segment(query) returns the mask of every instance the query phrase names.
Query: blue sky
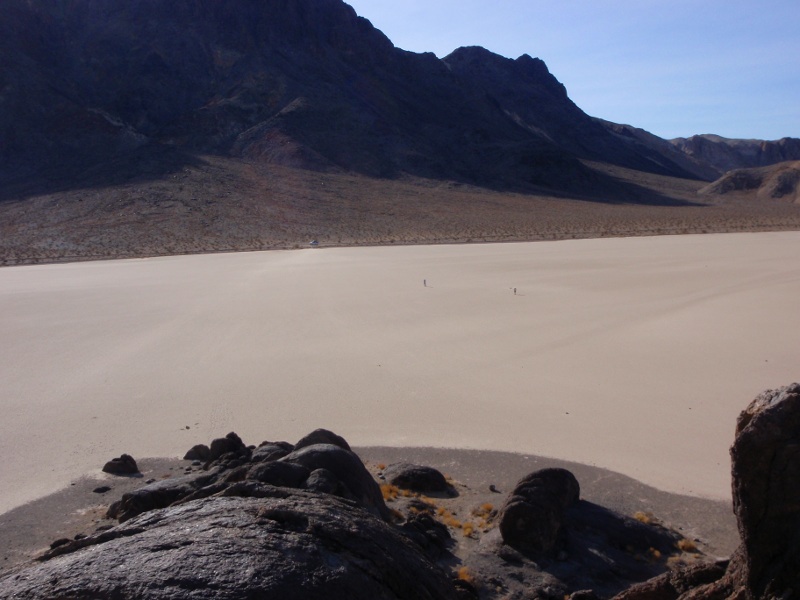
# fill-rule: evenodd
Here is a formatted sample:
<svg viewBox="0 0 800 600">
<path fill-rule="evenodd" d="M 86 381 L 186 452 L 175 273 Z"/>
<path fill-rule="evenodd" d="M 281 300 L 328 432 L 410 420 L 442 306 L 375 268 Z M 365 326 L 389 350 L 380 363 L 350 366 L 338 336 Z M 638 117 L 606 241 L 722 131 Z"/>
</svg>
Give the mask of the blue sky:
<svg viewBox="0 0 800 600">
<path fill-rule="evenodd" d="M 800 137 L 800 0 L 493 0 L 346 0 L 360 15 L 366 17 L 398 47 L 415 52 L 431 51 L 442 58 L 459 46 L 479 45 L 511 59 L 526 53 L 544 60 L 553 74 L 565 85 L 571 98 L 588 114 L 615 122 L 631 124 L 666 138 L 712 133 L 733 138 L 778 139 L 782 137 Z"/>
</svg>

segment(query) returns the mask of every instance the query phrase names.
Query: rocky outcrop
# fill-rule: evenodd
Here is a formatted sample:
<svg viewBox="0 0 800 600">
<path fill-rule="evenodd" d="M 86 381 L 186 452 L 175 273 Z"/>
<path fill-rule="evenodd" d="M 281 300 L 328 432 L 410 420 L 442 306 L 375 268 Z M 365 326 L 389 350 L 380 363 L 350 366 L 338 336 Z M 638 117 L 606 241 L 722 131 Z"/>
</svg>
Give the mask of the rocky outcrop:
<svg viewBox="0 0 800 600">
<path fill-rule="evenodd" d="M 572 473 L 564 469 L 542 469 L 528 475 L 519 481 L 509 496 L 498 517 L 499 527 L 504 543 L 516 548 L 536 552 L 550 552 L 554 548 L 562 527 L 562 522 L 566 509 L 578 501 L 580 494 L 580 486 Z"/>
<path fill-rule="evenodd" d="M 248 482 L 227 488 L 211 498 L 146 513 L 108 531 L 57 548 L 48 555 L 49 560 L 2 581 L 3 596 L 24 599 L 92 598 L 143 599 L 205 598 L 357 599 L 455 599 L 456 591 L 448 576 L 433 564 L 411 541 L 355 502 L 329 495 Z"/>
<path fill-rule="evenodd" d="M 184 475 L 156 481 L 126 494 L 107 511 L 120 523 L 97 526 L 93 533 L 58 538 L 35 566 L 19 569 L 0 579 L 0 597 L 37 598 L 194 598 L 274 597 L 287 598 L 563 598 L 576 591 L 593 589 L 602 599 L 631 585 L 663 573 L 665 558 L 673 554 L 680 535 L 656 524 L 644 523 L 579 499 L 580 491 L 576 478 L 564 469 L 545 469 L 526 476 L 514 488 L 501 512 L 495 509 L 484 484 L 478 492 L 459 482 L 456 495 L 439 470 L 400 461 L 391 468 L 371 462 L 372 473 L 340 436 L 319 429 L 295 444 L 264 441 L 259 447 L 247 446 L 234 432 L 209 444 L 218 458 L 184 467 Z M 412 486 L 441 489 L 443 479 L 447 492 L 420 492 L 387 484 L 381 491 L 375 477 Z M 588 590 L 575 598 L 591 598 Z M 382 490 L 393 508 L 388 510 Z"/>
<path fill-rule="evenodd" d="M 211 460 L 206 463 L 203 470 L 180 477 L 157 481 L 125 495 L 109 507 L 108 515 L 123 522 L 145 512 L 221 493 L 227 488 L 241 482 L 256 482 L 270 485 L 324 492 L 354 501 L 363 508 L 382 518 L 388 518 L 388 513 L 379 486 L 343 438 L 327 430 L 318 430 L 305 437 L 295 447 L 285 442 L 266 442 L 254 450 L 246 446 L 233 431 L 223 438 L 214 439 L 208 448 Z M 339 445 L 316 442 L 328 440 Z M 199 446 L 194 446 L 189 453 L 196 452 Z"/>
<path fill-rule="evenodd" d="M 99 9 L 94 0 L 5 0 L 0 15 L 0 61 L 4 66 L 0 122 L 0 181 L 36 178 L 43 168 L 56 164 L 63 179 L 69 180 L 71 166 L 94 167 L 94 177 L 110 167 L 108 158 L 153 157 L 159 148 L 178 148 L 189 156 L 210 152 L 265 163 L 315 170 L 342 170 L 382 177 L 409 174 L 519 190 L 546 188 L 592 195 L 598 185 L 620 193 L 620 185 L 582 165 L 585 158 L 667 175 L 692 176 L 668 154 L 617 135 L 590 118 L 568 98 L 567 93 L 541 60 L 524 55 L 512 61 L 482 48 L 460 48 L 445 58 L 400 51 L 374 26 L 341 0 L 277 0 L 238 3 L 234 12 L 211 0 L 147 0 L 115 10 Z"/>
<path fill-rule="evenodd" d="M 19 569 L 0 579 L 0 596 L 16 598 L 223 598 L 246 597 L 314 598 L 568 598 L 586 600 L 615 596 L 616 600 L 733 600 L 788 599 L 800 596 L 800 383 L 760 394 L 739 416 L 731 453 L 735 513 L 742 542 L 730 560 L 704 563 L 696 556 L 686 564 L 682 535 L 658 524 L 621 515 L 580 498 L 580 486 L 571 471 L 553 468 L 536 471 L 520 479 L 498 512 L 489 505 L 452 507 L 437 505 L 462 499 L 443 495 L 433 498 L 413 493 L 396 494 L 389 512 L 376 480 L 346 442 L 331 432 L 320 429 L 302 443 L 266 442 L 257 448 L 247 446 L 233 433 L 210 444 L 223 453 L 194 473 L 153 483 L 125 496 L 108 510 L 121 523 L 97 528 L 94 534 L 56 539 L 37 565 Z M 429 472 L 427 467 L 397 463 L 396 473 Z"/>
<path fill-rule="evenodd" d="M 775 390 L 769 390 L 757 396 L 738 417 L 735 440 L 731 449 L 733 505 L 742 542 L 724 571 L 710 567 L 704 571 L 678 571 L 638 585 L 617 596 L 615 600 L 745 600 L 800 598 L 800 384 L 794 384 Z"/>
<path fill-rule="evenodd" d="M 635 586 L 616 596 L 614 600 L 673 600 L 679 598 L 705 598 L 709 599 L 714 598 L 716 593 L 709 588 L 718 582 L 726 572 L 727 561 L 722 562 L 706 563 L 679 568 L 668 572 Z M 703 588 L 702 595 L 696 595 L 695 591 L 699 587 Z"/>
</svg>

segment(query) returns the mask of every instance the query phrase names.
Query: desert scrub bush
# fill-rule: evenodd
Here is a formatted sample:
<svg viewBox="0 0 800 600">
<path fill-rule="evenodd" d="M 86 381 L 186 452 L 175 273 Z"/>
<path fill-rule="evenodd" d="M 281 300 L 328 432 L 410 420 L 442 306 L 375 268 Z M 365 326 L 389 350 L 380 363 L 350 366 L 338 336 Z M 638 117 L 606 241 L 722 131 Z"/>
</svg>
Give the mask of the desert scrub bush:
<svg viewBox="0 0 800 600">
<path fill-rule="evenodd" d="M 683 538 L 676 543 L 676 547 L 683 552 L 692 553 L 700 553 L 694 541 L 690 540 L 686 538 Z"/>
<path fill-rule="evenodd" d="M 395 500 L 398 496 L 399 492 L 399 488 L 391 484 L 384 483 L 380 485 L 380 487 L 384 501 L 389 502 Z"/>
<path fill-rule="evenodd" d="M 439 517 L 441 522 L 450 527 L 457 529 L 461 529 L 463 526 L 462 522 L 458 520 L 452 512 L 443 507 L 438 507 L 435 514 Z"/>
<path fill-rule="evenodd" d="M 485 531 L 489 527 L 491 527 L 490 523 L 491 519 L 495 516 L 496 512 L 493 505 L 487 502 L 472 510 L 471 515 L 477 519 L 477 527 Z"/>
<path fill-rule="evenodd" d="M 457 578 L 470 584 L 474 584 L 475 579 L 470 571 L 467 566 L 463 566 L 458 569 L 457 574 Z"/>
<path fill-rule="evenodd" d="M 639 511 L 633 514 L 633 518 L 638 521 L 644 524 L 652 524 L 654 519 L 652 514 Z"/>
<path fill-rule="evenodd" d="M 662 554 L 658 549 L 651 547 L 648 550 L 648 554 L 652 561 L 658 561 L 662 558 Z"/>
</svg>

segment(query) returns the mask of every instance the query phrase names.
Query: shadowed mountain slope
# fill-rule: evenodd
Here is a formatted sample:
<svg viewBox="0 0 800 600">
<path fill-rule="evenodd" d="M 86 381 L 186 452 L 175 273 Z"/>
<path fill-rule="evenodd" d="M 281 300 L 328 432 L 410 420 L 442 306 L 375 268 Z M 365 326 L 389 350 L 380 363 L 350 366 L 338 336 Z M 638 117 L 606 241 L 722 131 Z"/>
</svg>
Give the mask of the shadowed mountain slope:
<svg viewBox="0 0 800 600">
<path fill-rule="evenodd" d="M 0 262 L 8 264 L 46 260 L 291 247 L 319 238 L 323 245 L 519 240 L 674 232 L 794 228 L 798 217 L 786 204 L 753 210 L 740 202 L 734 210 L 705 209 L 729 200 L 696 195 L 699 188 L 720 176 L 717 163 L 642 130 L 589 117 L 569 99 L 567 92 L 541 60 L 525 55 L 511 60 L 477 47 L 459 48 L 445 58 L 403 51 L 340 0 L 3 0 L 0 24 Z M 795 140 L 781 140 L 783 151 L 762 151 L 760 161 L 790 156 Z"/>
<path fill-rule="evenodd" d="M 618 191 L 618 185 L 584 166 L 578 159 L 587 158 L 664 175 L 693 176 L 669 157 L 618 138 L 578 109 L 542 61 L 525 56 L 513 61 L 479 48 L 460 48 L 442 61 L 432 55 L 403 52 L 341 0 L 133 0 L 122 4 L 105 0 L 6 0 L 0 19 L 0 57 L 5 66 L 0 81 L 0 181 L 24 181 L 33 177 L 63 180 L 112 158 L 155 145 L 167 145 L 188 154 L 202 152 L 306 169 L 355 172 L 375 177 L 395 177 L 401 174 L 455 180 L 500 189 L 561 191 L 594 194 Z"/>
</svg>

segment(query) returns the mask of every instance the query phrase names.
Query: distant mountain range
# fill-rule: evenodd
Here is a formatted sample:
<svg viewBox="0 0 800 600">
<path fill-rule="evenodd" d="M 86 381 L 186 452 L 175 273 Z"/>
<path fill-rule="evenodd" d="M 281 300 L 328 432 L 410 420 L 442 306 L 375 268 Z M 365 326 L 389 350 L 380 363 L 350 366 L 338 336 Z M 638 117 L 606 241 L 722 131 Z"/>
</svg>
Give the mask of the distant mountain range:
<svg viewBox="0 0 800 600">
<path fill-rule="evenodd" d="M 24 185 L 26 181 L 77 181 L 88 171 L 96 178 L 117 158 L 171 149 L 188 156 L 205 153 L 318 171 L 351 172 L 385 179 L 406 175 L 458 181 L 500 190 L 611 193 L 617 185 L 586 166 L 586 161 L 597 161 L 648 173 L 711 181 L 729 169 L 800 159 L 800 140 L 730 140 L 708 135 L 667 141 L 630 126 L 612 124 L 588 116 L 570 100 L 565 89 L 541 60 L 524 55 L 513 61 L 477 47 L 459 48 L 445 58 L 403 51 L 341 0 L 3 0 L 0 28 L 0 183 Z"/>
</svg>

